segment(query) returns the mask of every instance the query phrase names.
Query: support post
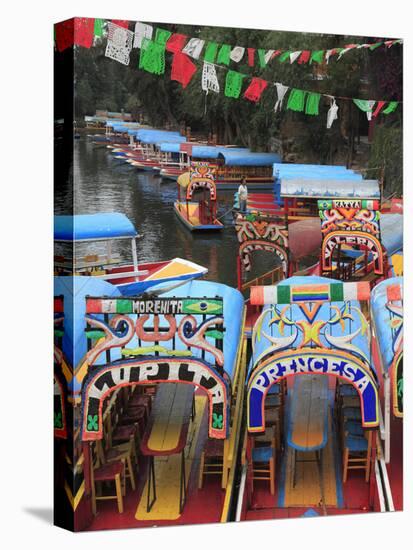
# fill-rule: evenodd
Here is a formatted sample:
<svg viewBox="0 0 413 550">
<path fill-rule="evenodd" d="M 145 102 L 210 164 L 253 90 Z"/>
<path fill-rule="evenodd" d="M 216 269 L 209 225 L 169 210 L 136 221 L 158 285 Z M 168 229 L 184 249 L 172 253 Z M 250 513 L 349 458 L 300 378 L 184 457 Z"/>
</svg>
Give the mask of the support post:
<svg viewBox="0 0 413 550">
<path fill-rule="evenodd" d="M 133 237 L 132 240 L 131 245 L 132 243 L 132 251 L 133 265 L 133 269 L 136 273 L 138 270 L 138 263 L 137 254 L 136 241 L 136 237 Z M 135 276 L 135 281 L 137 281 L 137 276 Z"/>
<path fill-rule="evenodd" d="M 241 259 L 239 255 L 237 257 L 237 286 L 239 291 L 243 290 L 242 289 L 242 276 L 241 263 Z"/>
<path fill-rule="evenodd" d="M 370 467 L 369 490 L 369 506 L 370 510 L 374 511 L 374 507 L 376 490 L 376 477 L 374 473 L 375 471 L 375 465 L 377 457 L 377 438 L 378 436 L 376 431 L 372 431 L 371 436 L 370 434 L 371 440 L 371 446 Z"/>
<path fill-rule="evenodd" d="M 391 441 L 390 436 L 390 417 L 391 409 L 390 396 L 391 392 L 390 385 L 390 378 L 387 372 L 384 375 L 384 395 L 385 399 L 384 422 L 385 433 L 384 448 L 385 462 L 387 465 L 390 461 L 390 445 Z"/>
</svg>

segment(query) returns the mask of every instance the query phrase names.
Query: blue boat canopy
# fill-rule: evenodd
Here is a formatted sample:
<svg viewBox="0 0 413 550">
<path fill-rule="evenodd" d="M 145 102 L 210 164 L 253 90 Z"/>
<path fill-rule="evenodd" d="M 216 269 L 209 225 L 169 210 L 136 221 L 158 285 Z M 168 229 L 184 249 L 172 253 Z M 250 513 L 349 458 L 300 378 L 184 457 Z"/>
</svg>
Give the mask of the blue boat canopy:
<svg viewBox="0 0 413 550">
<path fill-rule="evenodd" d="M 364 180 L 358 181 L 354 180 L 330 179 L 303 179 L 281 179 L 281 196 L 307 198 L 346 198 L 369 199 L 380 199 L 380 193 L 379 182 L 376 180 Z"/>
<path fill-rule="evenodd" d="M 221 150 L 219 157 L 224 159 L 225 165 L 234 166 L 270 166 L 276 163 L 282 162 L 280 156 L 274 153 L 265 153 L 245 151 L 245 152 L 234 151 L 230 149 L 225 150 Z"/>
<path fill-rule="evenodd" d="M 403 248 L 403 215 L 398 213 L 390 213 L 386 214 L 382 214 L 380 218 L 381 241 L 389 257 L 397 252 L 401 251 Z"/>
<path fill-rule="evenodd" d="M 210 146 L 194 145 L 192 148 L 191 158 L 212 159 L 217 159 L 220 152 L 219 148 L 215 146 Z"/>
<path fill-rule="evenodd" d="M 161 152 L 178 153 L 180 152 L 180 142 L 163 142 L 161 143 L 160 144 L 160 150 Z"/>
<path fill-rule="evenodd" d="M 87 214 L 70 216 L 66 215 L 62 216 L 55 216 L 54 221 L 54 237 L 56 241 L 64 241 L 69 242 L 74 241 L 97 240 L 107 240 L 117 238 L 137 237 L 138 233 L 130 220 L 123 213 L 109 213 Z"/>
<path fill-rule="evenodd" d="M 394 356 L 393 344 L 393 332 L 390 323 L 391 317 L 391 313 L 387 307 L 388 298 L 387 297 L 387 288 L 392 285 L 399 284 L 403 288 L 403 277 L 395 277 L 383 281 L 373 288 L 371 295 L 371 304 L 376 334 L 376 339 L 379 345 L 383 362 L 384 369 L 388 371 L 392 364 Z"/>
</svg>

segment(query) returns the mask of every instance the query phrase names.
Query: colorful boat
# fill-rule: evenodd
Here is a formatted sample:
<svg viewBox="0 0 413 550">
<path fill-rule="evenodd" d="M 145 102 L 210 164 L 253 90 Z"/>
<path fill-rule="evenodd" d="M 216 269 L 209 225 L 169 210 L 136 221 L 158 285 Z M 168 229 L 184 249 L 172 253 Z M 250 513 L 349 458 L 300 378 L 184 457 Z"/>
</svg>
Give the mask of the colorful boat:
<svg viewBox="0 0 413 550">
<path fill-rule="evenodd" d="M 236 465 L 240 438 L 246 362 L 243 335 L 244 303 L 240 293 L 226 285 L 204 281 L 194 281 L 154 299 L 121 296 L 118 288 L 94 277 L 55 277 L 55 455 L 61 475 L 57 476 L 55 514 L 59 517 L 72 517 L 73 530 L 90 530 L 184 524 L 222 522 L 230 519 L 236 485 Z M 68 457 L 59 463 L 61 456 Z"/>
<path fill-rule="evenodd" d="M 382 396 L 382 407 L 383 413 L 381 427 L 381 435 L 383 442 L 383 458 L 380 468 L 388 475 L 393 497 L 389 504 L 395 509 L 402 510 L 403 498 L 403 483 L 402 479 L 403 467 L 403 414 L 404 410 L 403 401 L 404 395 L 403 380 L 403 279 L 399 277 L 394 277 L 381 282 L 373 289 L 371 294 L 372 322 L 374 329 L 373 349 L 377 360 L 377 370 L 383 387 Z"/>
<path fill-rule="evenodd" d="M 392 488 L 382 462 L 380 383 L 370 346 L 369 304 L 370 286 L 368 281 L 344 283 L 321 277 L 290 277 L 274 286 L 259 286 L 251 288 L 251 303 L 262 309 L 253 329 L 252 351 L 246 388 L 247 424 L 242 455 L 242 470 L 236 520 L 344 514 L 392 510 Z"/>
<path fill-rule="evenodd" d="M 229 146 L 208 145 L 199 143 L 188 142 L 180 144 L 179 149 L 179 165 L 174 164 L 163 166 L 160 173 L 162 177 L 169 179 L 173 179 L 176 181 L 178 177 L 189 170 L 192 162 L 209 162 L 212 168 L 218 169 L 218 159 L 221 151 L 229 150 L 239 152 L 248 152 L 248 149 Z M 216 183 L 220 183 L 221 180 L 216 179 Z"/>
<path fill-rule="evenodd" d="M 174 288 L 192 279 L 200 277 L 207 273 L 207 269 L 190 261 L 178 258 L 164 261 L 145 263 L 138 263 L 136 242 L 140 237 L 132 222 L 122 213 L 108 213 L 90 214 L 71 216 L 55 216 L 55 245 L 57 249 L 55 257 L 55 263 L 56 275 L 72 275 L 93 276 L 113 284 L 125 296 L 136 295 L 146 292 L 152 293 Z M 130 242 L 132 262 L 125 259 L 114 249 L 121 240 Z"/>
<path fill-rule="evenodd" d="M 178 199 L 174 204 L 174 211 L 180 221 L 191 231 L 204 230 L 202 231 L 220 230 L 225 227 L 217 218 L 217 194 L 215 182 L 215 172 L 208 163 L 192 163 L 190 172 L 181 175 L 178 179 Z M 202 198 L 195 200 L 194 194 L 202 193 Z M 181 198 L 181 193 L 185 193 L 185 199 Z"/>
<path fill-rule="evenodd" d="M 267 188 L 272 186 L 274 181 L 272 174 L 272 168 L 274 163 L 281 160 L 278 155 L 271 153 L 254 153 L 245 148 L 240 148 L 228 146 L 213 146 L 199 145 L 191 143 L 181 143 L 179 152 L 185 154 L 187 167 L 181 165 L 181 156 L 179 165 L 168 166 L 161 169 L 160 175 L 165 178 L 176 179 L 187 170 L 191 162 L 208 161 L 216 170 L 216 184 L 221 187 L 229 190 L 238 188 L 244 178 L 249 188 Z"/>
<path fill-rule="evenodd" d="M 131 133 L 133 141 L 131 145 L 133 149 L 128 153 L 129 161 L 135 168 L 147 171 L 150 170 L 160 171 L 161 167 L 160 162 L 161 164 L 160 144 L 164 142 L 181 143 L 186 142 L 186 137 L 177 132 L 172 131 L 149 129 L 142 129 Z"/>
</svg>

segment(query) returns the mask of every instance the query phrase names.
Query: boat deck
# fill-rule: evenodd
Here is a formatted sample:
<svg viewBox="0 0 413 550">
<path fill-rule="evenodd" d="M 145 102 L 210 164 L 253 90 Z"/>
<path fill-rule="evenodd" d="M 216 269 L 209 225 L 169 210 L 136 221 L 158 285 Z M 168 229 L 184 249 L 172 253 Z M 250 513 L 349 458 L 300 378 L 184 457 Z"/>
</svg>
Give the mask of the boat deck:
<svg viewBox="0 0 413 550">
<path fill-rule="evenodd" d="M 251 504 L 245 515 L 244 520 L 277 519 L 310 515 L 333 515 L 369 512 L 369 484 L 364 481 L 364 471 L 352 471 L 346 483 L 342 484 L 342 464 L 337 431 L 333 420 L 334 416 L 333 404 L 334 400 L 334 382 L 332 378 L 329 382 L 329 402 L 328 441 L 323 453 L 323 484 L 324 504 L 322 497 L 322 492 L 318 468 L 313 451 L 299 457 L 306 462 L 297 462 L 297 473 L 295 487 L 292 478 L 292 466 L 293 454 L 291 449 L 287 447 L 282 451 L 278 451 L 277 458 L 276 485 L 275 495 L 271 495 L 269 489 L 267 481 L 254 482 L 254 491 Z M 287 401 L 287 410 L 290 406 Z"/>
<path fill-rule="evenodd" d="M 220 476 L 208 476 L 202 489 L 198 489 L 198 479 L 200 458 L 202 450 L 208 435 L 208 404 L 206 395 L 199 390 L 195 395 L 196 415 L 190 426 L 185 450 L 187 482 L 187 499 L 181 514 L 179 508 L 180 456 L 175 454 L 165 456 L 155 457 L 155 467 L 157 499 L 149 513 L 146 509 L 147 499 L 147 464 L 148 458 L 141 456 L 139 460 L 138 479 L 136 491 L 131 491 L 129 486 L 124 500 L 124 512 L 119 515 L 113 501 L 103 501 L 98 503 L 97 514 L 87 530 L 115 529 L 220 522 L 225 495 L 225 491 L 221 489 Z"/>
</svg>

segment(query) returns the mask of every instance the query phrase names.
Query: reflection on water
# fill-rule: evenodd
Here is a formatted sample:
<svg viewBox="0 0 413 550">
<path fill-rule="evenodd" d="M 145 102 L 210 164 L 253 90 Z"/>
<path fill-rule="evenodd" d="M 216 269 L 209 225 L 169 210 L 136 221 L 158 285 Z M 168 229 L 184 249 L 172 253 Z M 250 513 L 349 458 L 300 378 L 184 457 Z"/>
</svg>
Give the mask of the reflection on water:
<svg viewBox="0 0 413 550">
<path fill-rule="evenodd" d="M 153 175 L 149 172 L 140 172 L 129 165 L 115 160 L 105 147 L 96 146 L 86 139 L 75 140 L 73 173 L 74 177 L 74 214 L 106 212 L 120 212 L 125 214 L 134 224 L 143 237 L 138 243 L 138 257 L 140 262 L 145 262 L 169 259 L 176 257 L 188 259 L 208 268 L 208 279 L 236 286 L 236 259 L 238 246 L 231 213 L 226 214 L 222 220 L 226 225 L 225 230 L 218 233 L 194 234 L 187 230 L 176 217 L 173 210 L 173 203 L 177 196 L 176 183 Z M 231 207 L 233 191 L 218 193 L 218 201 L 223 199 L 228 202 L 219 204 L 218 217 L 226 213 Z M 67 203 L 72 197 L 55 195 L 55 214 L 66 213 Z M 130 259 L 130 250 L 127 241 L 115 241 L 112 248 L 126 259 Z M 87 252 L 94 253 L 98 250 L 88 244 Z M 259 272 L 263 273 L 266 268 L 260 261 Z"/>
</svg>

